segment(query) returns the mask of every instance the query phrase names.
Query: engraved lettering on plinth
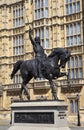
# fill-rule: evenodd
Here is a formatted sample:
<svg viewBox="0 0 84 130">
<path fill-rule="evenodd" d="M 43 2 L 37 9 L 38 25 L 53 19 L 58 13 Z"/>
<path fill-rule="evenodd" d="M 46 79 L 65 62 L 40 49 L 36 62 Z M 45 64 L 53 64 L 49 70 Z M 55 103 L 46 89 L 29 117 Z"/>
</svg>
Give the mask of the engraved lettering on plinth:
<svg viewBox="0 0 84 130">
<path fill-rule="evenodd" d="M 15 112 L 14 118 L 14 122 L 17 123 L 35 123 L 48 124 L 54 124 L 54 112 Z"/>
</svg>

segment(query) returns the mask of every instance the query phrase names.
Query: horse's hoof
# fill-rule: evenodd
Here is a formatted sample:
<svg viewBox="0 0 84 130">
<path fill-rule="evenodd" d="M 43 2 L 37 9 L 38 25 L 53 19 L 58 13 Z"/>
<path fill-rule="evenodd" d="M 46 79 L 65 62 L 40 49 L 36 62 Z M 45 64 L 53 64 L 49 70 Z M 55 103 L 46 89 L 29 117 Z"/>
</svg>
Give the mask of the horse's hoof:
<svg viewBox="0 0 84 130">
<path fill-rule="evenodd" d="M 30 102 L 30 96 L 27 96 L 27 98 Z"/>
<path fill-rule="evenodd" d="M 23 101 L 22 97 L 21 99 L 20 97 L 20 101 Z"/>
<path fill-rule="evenodd" d="M 58 97 L 54 97 L 54 100 L 57 101 L 59 100 Z"/>
</svg>

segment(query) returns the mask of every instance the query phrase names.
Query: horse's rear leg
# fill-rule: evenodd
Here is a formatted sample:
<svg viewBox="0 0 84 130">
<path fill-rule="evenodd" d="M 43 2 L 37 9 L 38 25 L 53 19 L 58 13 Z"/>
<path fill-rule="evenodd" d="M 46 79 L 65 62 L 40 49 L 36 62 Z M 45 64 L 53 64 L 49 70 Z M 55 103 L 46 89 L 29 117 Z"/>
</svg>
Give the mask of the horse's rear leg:
<svg viewBox="0 0 84 130">
<path fill-rule="evenodd" d="M 30 96 L 27 88 L 26 89 L 26 84 L 24 85 L 23 83 L 24 91 L 28 100 L 30 100 Z"/>
<path fill-rule="evenodd" d="M 20 93 L 19 97 L 20 95 L 20 99 L 22 102 L 22 95 L 23 89 L 26 95 L 28 100 L 30 100 L 30 96 L 26 87 L 26 83 L 24 82 L 23 81 L 21 88 Z"/>
<path fill-rule="evenodd" d="M 52 80 L 49 80 L 50 86 L 52 90 L 52 94 L 54 98 L 54 100 L 58 100 L 57 94 L 56 91 L 56 87 L 54 85 Z"/>
</svg>

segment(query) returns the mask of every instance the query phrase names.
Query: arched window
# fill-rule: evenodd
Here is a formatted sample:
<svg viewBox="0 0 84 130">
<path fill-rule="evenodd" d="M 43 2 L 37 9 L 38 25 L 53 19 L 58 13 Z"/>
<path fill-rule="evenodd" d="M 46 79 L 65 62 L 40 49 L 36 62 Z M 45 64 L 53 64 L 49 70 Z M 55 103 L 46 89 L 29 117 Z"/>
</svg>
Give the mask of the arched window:
<svg viewBox="0 0 84 130">
<path fill-rule="evenodd" d="M 74 76 L 74 69 L 72 69 L 71 72 L 71 77 L 73 80 Z"/>
<path fill-rule="evenodd" d="M 70 68 L 70 59 L 68 62 L 68 68 Z"/>
<path fill-rule="evenodd" d="M 81 30 L 80 24 L 81 23 L 77 23 L 77 32 L 80 33 L 80 28 Z"/>
<path fill-rule="evenodd" d="M 70 113 L 74 113 L 74 104 L 72 99 L 70 102 Z"/>
<path fill-rule="evenodd" d="M 76 3 L 73 3 L 73 13 L 76 13 Z"/>
<path fill-rule="evenodd" d="M 76 22 L 73 26 L 73 34 L 76 34 Z"/>
<path fill-rule="evenodd" d="M 77 99 L 76 101 L 75 99 L 75 113 L 79 112 L 78 111 Z"/>
<path fill-rule="evenodd" d="M 66 15 L 68 15 L 69 14 L 68 5 L 66 5 Z"/>
<path fill-rule="evenodd" d="M 72 60 L 71 67 L 74 68 L 74 57 L 72 57 L 71 62 Z"/>
<path fill-rule="evenodd" d="M 66 0 L 66 5 L 68 2 L 68 0 Z"/>
<path fill-rule="evenodd" d="M 82 67 L 82 58 L 83 57 L 79 56 L 79 67 Z"/>
<path fill-rule="evenodd" d="M 66 25 L 66 35 L 69 35 L 69 27 L 70 26 Z"/>
<path fill-rule="evenodd" d="M 76 71 L 76 78 L 79 78 L 78 69 L 78 68 L 74 71 Z"/>
<path fill-rule="evenodd" d="M 81 44 L 81 36 L 79 34 L 77 37 L 77 44 Z"/>
<path fill-rule="evenodd" d="M 76 55 L 75 62 L 76 67 L 78 67 L 78 57 Z"/>
<path fill-rule="evenodd" d="M 71 36 L 73 32 L 72 25 L 73 24 L 70 24 L 70 34 Z"/>
<path fill-rule="evenodd" d="M 77 43 L 77 37 L 75 36 L 73 36 L 73 45 L 76 45 Z"/>
<path fill-rule="evenodd" d="M 78 106 L 77 101 L 74 97 L 74 99 L 71 99 L 70 102 L 70 113 L 73 114 L 77 113 L 78 111 Z"/>
<path fill-rule="evenodd" d="M 80 1 L 78 1 L 77 4 L 77 12 L 81 11 L 80 10 Z"/>
<path fill-rule="evenodd" d="M 81 68 L 79 70 L 79 78 L 82 78 L 83 76 L 83 72 Z"/>
</svg>

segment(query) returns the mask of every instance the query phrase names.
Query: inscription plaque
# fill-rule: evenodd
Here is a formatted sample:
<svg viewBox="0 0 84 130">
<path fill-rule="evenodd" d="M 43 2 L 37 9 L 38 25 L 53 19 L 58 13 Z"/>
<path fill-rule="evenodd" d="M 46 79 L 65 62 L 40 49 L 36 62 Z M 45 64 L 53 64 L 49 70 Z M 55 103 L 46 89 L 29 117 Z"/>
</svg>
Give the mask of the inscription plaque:
<svg viewBox="0 0 84 130">
<path fill-rule="evenodd" d="M 64 112 L 59 112 L 58 117 L 60 117 L 60 119 L 64 119 L 66 117 L 66 113 Z"/>
<path fill-rule="evenodd" d="M 15 112 L 14 115 L 14 123 L 35 123 L 48 124 L 54 124 L 54 112 Z"/>
</svg>

